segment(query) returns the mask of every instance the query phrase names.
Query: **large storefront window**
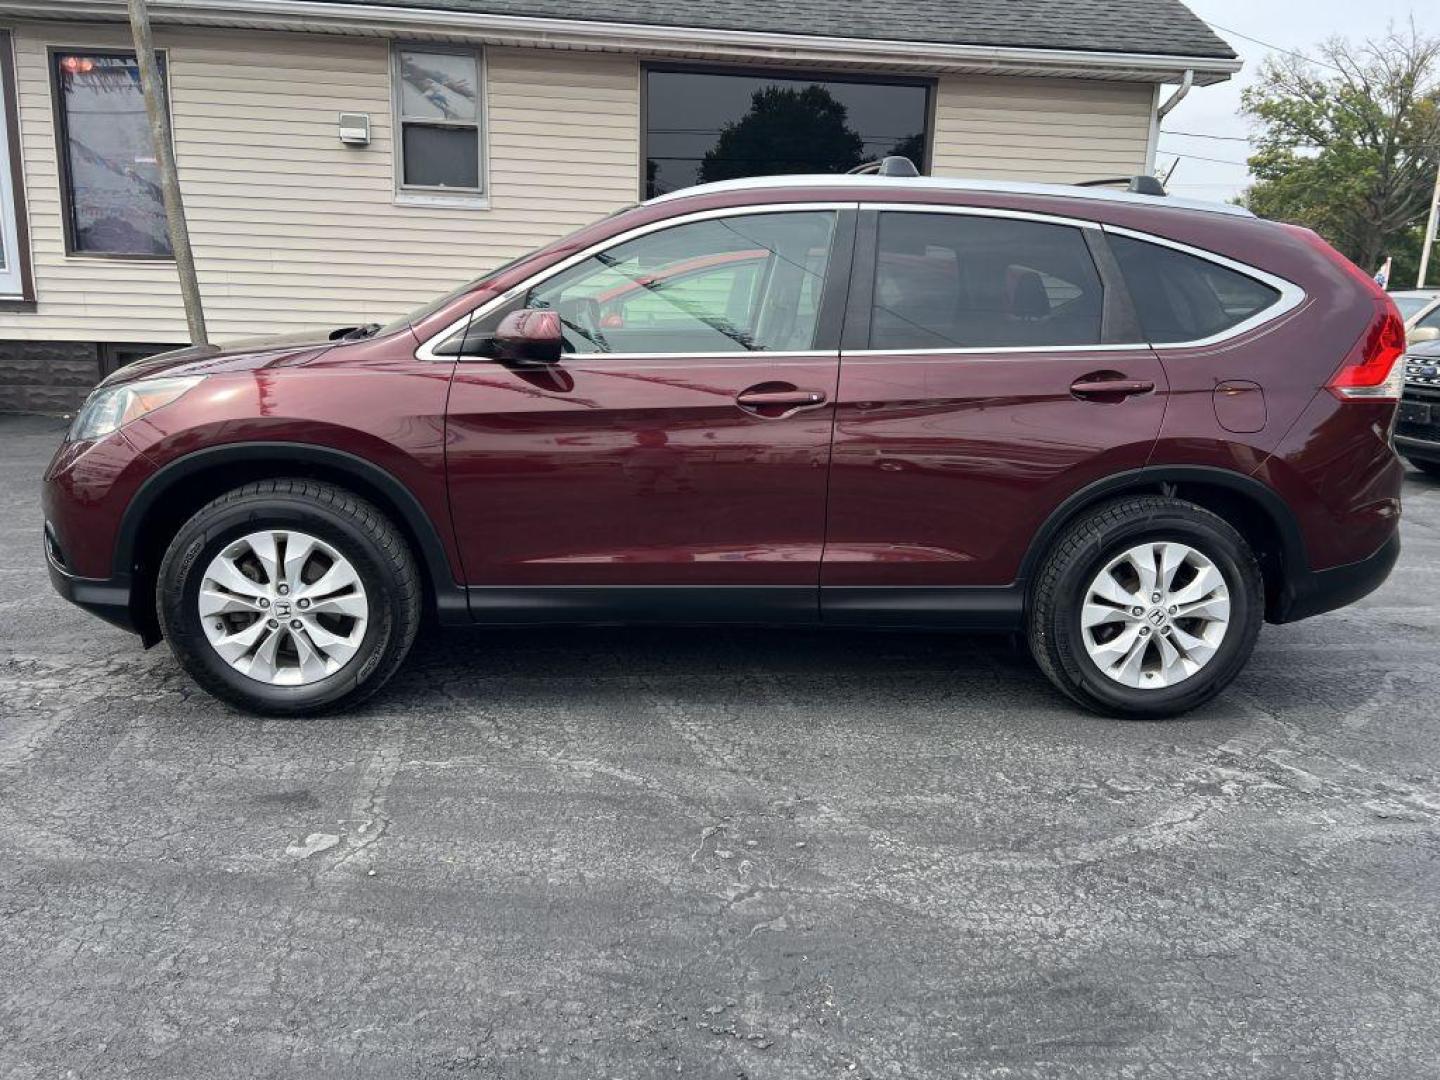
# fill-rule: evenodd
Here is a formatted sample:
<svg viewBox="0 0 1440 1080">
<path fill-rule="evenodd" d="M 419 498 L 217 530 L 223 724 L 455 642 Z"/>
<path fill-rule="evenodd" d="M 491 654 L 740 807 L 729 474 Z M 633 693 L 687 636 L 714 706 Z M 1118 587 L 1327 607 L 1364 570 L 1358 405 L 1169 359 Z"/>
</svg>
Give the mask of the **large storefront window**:
<svg viewBox="0 0 1440 1080">
<path fill-rule="evenodd" d="M 653 196 L 700 183 L 748 176 L 796 173 L 843 173 L 866 161 L 893 154 L 910 157 L 923 173 L 926 169 L 930 85 L 922 81 L 888 80 L 882 81 L 652 68 L 646 71 L 646 116 L 647 196 Z"/>
<path fill-rule="evenodd" d="M 52 54 L 62 155 L 62 187 L 65 203 L 68 248 L 72 253 L 160 257 L 171 257 L 158 165 L 153 151 L 137 63 L 133 53 L 64 51 Z M 159 57 L 163 80 L 164 56 Z"/>
</svg>

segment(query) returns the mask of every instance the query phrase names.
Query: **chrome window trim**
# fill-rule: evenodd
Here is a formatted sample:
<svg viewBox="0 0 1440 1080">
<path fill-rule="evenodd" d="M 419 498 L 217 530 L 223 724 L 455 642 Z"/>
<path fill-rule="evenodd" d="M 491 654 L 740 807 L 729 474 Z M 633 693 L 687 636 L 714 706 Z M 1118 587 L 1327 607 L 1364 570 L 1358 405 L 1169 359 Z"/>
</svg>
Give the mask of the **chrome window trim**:
<svg viewBox="0 0 1440 1080">
<path fill-rule="evenodd" d="M 1153 347 L 1145 342 L 1133 343 L 1042 346 L 950 347 L 901 349 L 865 349 L 847 350 L 842 353 L 844 359 L 884 356 L 953 356 L 1031 354 L 1108 353 L 1141 350 L 1149 351 Z"/>
<path fill-rule="evenodd" d="M 1213 263 L 1258 281 L 1276 290 L 1280 294 L 1278 300 L 1244 321 L 1208 337 L 1178 342 L 1151 343 L 1155 350 L 1205 347 L 1226 342 L 1279 319 L 1293 311 L 1309 298 L 1304 289 L 1292 282 L 1252 266 L 1203 249 L 1141 231 L 1105 224 L 1102 229 L 1108 234 L 1119 235 L 1169 248 Z"/>
<path fill-rule="evenodd" d="M 1099 229 L 1104 232 L 1159 245 L 1211 262 L 1256 280 L 1276 290 L 1280 295 L 1275 302 L 1241 323 L 1208 337 L 1180 342 L 1153 343 L 1146 341 L 1126 343 L 1081 345 L 982 347 L 946 347 L 919 349 L 857 349 L 843 351 L 843 358 L 872 356 L 985 355 L 1045 354 L 1200 348 L 1224 343 L 1281 318 L 1301 305 L 1308 298 L 1303 289 L 1294 283 L 1254 267 L 1202 249 L 1150 233 L 1107 224 L 1028 212 L 954 206 L 932 207 L 926 204 L 880 204 L 866 202 L 861 208 L 887 211 L 940 212 L 1008 217 Z"/>
<path fill-rule="evenodd" d="M 461 358 L 434 354 L 433 348 L 459 330 L 470 318 L 482 318 L 551 277 L 607 249 L 652 233 L 697 221 L 752 214 L 860 209 L 885 212 L 936 213 L 1024 220 L 1100 231 L 1166 247 L 1213 263 L 1261 282 L 1279 292 L 1278 300 L 1255 315 L 1215 335 L 1181 342 L 1151 343 L 1147 341 L 1077 345 L 981 347 L 944 347 L 921 349 L 842 349 L 842 357 L 951 355 L 1017 355 L 1202 348 L 1222 344 L 1278 320 L 1301 306 L 1309 297 L 1296 283 L 1225 256 L 1140 230 L 1040 212 L 937 204 L 839 201 L 772 203 L 710 209 L 651 222 L 599 242 L 541 271 L 446 326 L 423 343 L 414 355 L 423 360 L 454 362 Z M 572 355 L 594 358 L 670 360 L 753 357 L 828 357 L 837 353 L 827 351 L 691 353 L 588 353 Z"/>
<path fill-rule="evenodd" d="M 601 241 L 538 272 L 493 299 L 463 315 L 423 342 L 414 355 L 421 360 L 456 362 L 462 357 L 436 355 L 433 349 L 474 318 L 483 318 L 538 285 L 600 252 L 641 237 L 670 228 L 699 221 L 756 214 L 838 211 L 857 208 L 855 201 L 837 202 L 801 202 L 764 204 L 718 208 L 663 219 L 645 224 Z M 731 357 L 751 356 L 836 355 L 834 351 L 787 353 L 756 351 L 737 351 L 715 354 L 683 353 L 647 353 L 643 354 L 585 353 L 569 355 L 588 357 L 681 357 L 702 358 L 708 355 Z"/>
</svg>

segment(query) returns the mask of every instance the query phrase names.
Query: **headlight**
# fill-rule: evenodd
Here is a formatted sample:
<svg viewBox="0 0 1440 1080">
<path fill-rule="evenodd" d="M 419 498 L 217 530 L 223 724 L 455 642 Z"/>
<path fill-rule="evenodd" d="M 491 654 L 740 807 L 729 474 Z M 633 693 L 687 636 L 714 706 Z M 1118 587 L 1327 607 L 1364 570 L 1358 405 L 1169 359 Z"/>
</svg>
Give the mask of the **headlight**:
<svg viewBox="0 0 1440 1080">
<path fill-rule="evenodd" d="M 111 388 L 102 388 L 91 394 L 70 427 L 69 438 L 73 441 L 97 439 L 113 432 L 128 423 L 173 402 L 201 382 L 204 376 L 192 376 L 143 380 Z"/>
</svg>

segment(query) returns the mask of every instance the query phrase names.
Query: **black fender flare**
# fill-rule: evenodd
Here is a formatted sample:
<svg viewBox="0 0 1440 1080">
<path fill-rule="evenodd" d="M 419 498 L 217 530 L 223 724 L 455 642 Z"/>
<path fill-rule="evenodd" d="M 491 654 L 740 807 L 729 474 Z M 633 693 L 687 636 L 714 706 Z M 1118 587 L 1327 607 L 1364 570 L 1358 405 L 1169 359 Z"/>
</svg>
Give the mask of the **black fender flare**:
<svg viewBox="0 0 1440 1080">
<path fill-rule="evenodd" d="M 1042 559 L 1062 529 L 1092 505 L 1127 492 L 1168 484 L 1198 483 L 1227 489 L 1247 498 L 1261 509 L 1274 525 L 1282 544 L 1283 571 L 1288 583 L 1310 575 L 1310 564 L 1303 536 L 1292 510 L 1276 491 L 1252 476 L 1219 467 L 1192 465 L 1161 465 L 1142 467 L 1102 478 L 1072 493 L 1050 514 L 1032 539 L 1019 569 L 1018 582 L 1023 584 L 1032 580 Z"/>
<path fill-rule="evenodd" d="M 457 584 L 439 530 L 415 495 L 389 471 L 355 454 L 315 444 L 285 441 L 259 441 L 223 444 L 194 451 L 167 463 L 144 481 L 125 510 L 117 533 L 113 561 L 114 574 L 128 578 L 134 570 L 138 538 L 152 510 L 176 484 L 202 471 L 228 464 L 264 461 L 321 465 L 332 471 L 349 476 L 381 493 L 402 517 L 403 523 L 418 545 L 417 555 L 424 563 L 441 623 L 469 623 L 469 608 L 465 589 Z"/>
</svg>

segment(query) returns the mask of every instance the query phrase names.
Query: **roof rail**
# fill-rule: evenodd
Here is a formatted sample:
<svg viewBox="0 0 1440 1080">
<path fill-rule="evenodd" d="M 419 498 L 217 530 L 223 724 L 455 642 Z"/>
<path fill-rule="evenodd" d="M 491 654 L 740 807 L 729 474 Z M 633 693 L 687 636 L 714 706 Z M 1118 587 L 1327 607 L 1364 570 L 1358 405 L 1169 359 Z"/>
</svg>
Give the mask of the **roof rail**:
<svg viewBox="0 0 1440 1080">
<path fill-rule="evenodd" d="M 1156 177 L 1147 173 L 1128 177 L 1094 179 L 1076 182 L 1074 186 L 1089 187 L 1124 185 L 1128 193 L 1164 197 L 1168 195 L 1163 183 Z"/>
<path fill-rule="evenodd" d="M 874 174 L 887 177 L 902 177 L 911 178 L 920 176 L 919 170 L 909 158 L 893 154 L 877 161 L 868 161 L 847 171 L 847 175 Z"/>
</svg>

